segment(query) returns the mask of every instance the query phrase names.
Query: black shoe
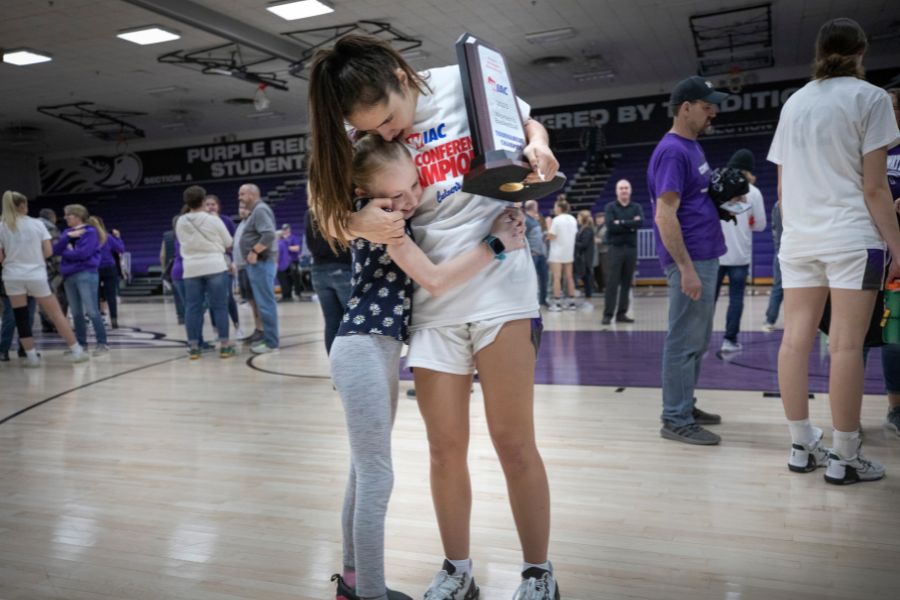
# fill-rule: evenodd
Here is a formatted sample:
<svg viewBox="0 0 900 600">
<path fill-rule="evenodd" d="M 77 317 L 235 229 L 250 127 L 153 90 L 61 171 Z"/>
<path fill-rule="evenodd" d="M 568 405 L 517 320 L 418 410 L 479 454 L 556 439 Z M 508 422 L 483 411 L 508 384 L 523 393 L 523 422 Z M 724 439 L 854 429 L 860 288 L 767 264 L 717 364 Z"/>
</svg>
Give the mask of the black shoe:
<svg viewBox="0 0 900 600">
<path fill-rule="evenodd" d="M 708 413 L 695 407 L 692 411 L 692 415 L 696 424 L 702 425 L 717 425 L 721 423 L 721 416 L 716 414 Z"/>
<path fill-rule="evenodd" d="M 111 321 L 111 328 L 113 329 L 117 329 L 119 328 L 117 318 L 112 318 Z"/>
<path fill-rule="evenodd" d="M 27 354 L 23 346 L 19 345 L 18 347 L 17 354 L 19 358 L 23 358 L 27 356 Z"/>
<path fill-rule="evenodd" d="M 611 317 L 607 316 L 604 316 L 602 319 L 601 323 L 604 325 L 608 325 L 611 324 Z"/>
<path fill-rule="evenodd" d="M 254 332 L 247 338 L 241 341 L 252 345 L 261 341 L 264 339 L 264 335 L 263 331 L 259 330 L 254 330 Z"/>
<path fill-rule="evenodd" d="M 721 437 L 716 434 L 705 429 L 696 423 L 682 426 L 676 426 L 668 422 L 664 422 L 660 432 L 661 437 L 672 440 L 695 445 L 718 445 L 721 441 Z"/>
<path fill-rule="evenodd" d="M 331 576 L 331 581 L 337 582 L 336 591 L 336 600 L 359 600 L 360 597 L 357 595 L 355 589 L 349 586 L 338 573 Z M 389 600 L 413 600 L 409 596 L 398 591 L 387 589 L 386 594 Z"/>
<path fill-rule="evenodd" d="M 9 362 L 10 360 L 9 353 L 7 352 L 0 352 L 0 362 Z"/>
<path fill-rule="evenodd" d="M 616 322 L 619 323 L 634 323 L 635 321 L 636 320 L 630 318 L 625 315 L 620 315 L 616 317 Z"/>
</svg>

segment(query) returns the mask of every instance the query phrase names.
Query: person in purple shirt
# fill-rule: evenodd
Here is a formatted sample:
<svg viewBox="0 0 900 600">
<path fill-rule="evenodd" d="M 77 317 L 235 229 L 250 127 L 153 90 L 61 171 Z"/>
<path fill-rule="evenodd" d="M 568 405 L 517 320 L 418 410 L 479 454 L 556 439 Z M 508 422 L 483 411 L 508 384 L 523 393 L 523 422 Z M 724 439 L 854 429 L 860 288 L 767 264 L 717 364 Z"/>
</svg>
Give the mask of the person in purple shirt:
<svg viewBox="0 0 900 600">
<path fill-rule="evenodd" d="M 68 228 L 63 231 L 54 246 L 54 254 L 61 257 L 60 270 L 73 319 L 77 341 L 83 348 L 87 348 L 85 313 L 91 321 L 95 332 L 97 345 L 94 352 L 95 356 L 108 353 L 107 337 L 105 327 L 99 309 L 98 297 L 99 277 L 98 272 L 101 258 L 100 248 L 106 240 L 105 231 L 97 230 L 96 219 L 91 218 L 86 208 L 80 204 L 65 205 L 64 216 Z"/>
<path fill-rule="evenodd" d="M 716 113 L 716 105 L 726 98 L 727 94 L 715 91 L 709 83 L 696 76 L 678 82 L 671 95 L 670 108 L 673 114 L 673 126 L 654 149 L 648 168 L 648 185 L 654 210 L 654 227 L 659 257 L 667 278 L 669 306 L 668 326 L 662 360 L 662 388 L 663 404 L 661 437 L 696 445 L 715 445 L 721 441 L 721 437 L 701 426 L 721 423 L 721 417 L 697 409 L 694 393 L 702 359 L 710 343 L 715 304 L 714 300 L 719 257 L 727 252 L 716 206 L 708 193 L 710 169 L 697 138 L 710 124 Z"/>
<path fill-rule="evenodd" d="M 281 302 L 292 301 L 295 291 L 298 300 L 301 300 L 301 290 L 299 276 L 300 239 L 292 233 L 291 225 L 286 223 L 282 225 L 278 241 L 279 247 L 277 276 L 281 290 Z"/>
<path fill-rule="evenodd" d="M 112 329 L 118 329 L 118 314 L 117 305 L 119 285 L 119 266 L 116 256 L 124 253 L 125 247 L 118 229 L 107 230 L 101 217 L 93 216 L 97 221 L 98 231 L 102 229 L 106 234 L 106 242 L 100 248 L 100 261 L 98 270 L 99 282 L 99 296 L 101 313 L 106 312 L 103 305 L 106 303 Z"/>
<path fill-rule="evenodd" d="M 231 261 L 230 253 L 226 253 L 226 260 L 230 275 L 230 281 L 228 289 L 228 313 L 235 329 L 236 339 L 241 339 L 244 335 L 240 328 L 238 307 L 233 292 L 235 284 L 236 270 Z M 214 194 L 208 194 L 204 201 L 204 209 L 209 213 L 218 215 L 225 226 L 229 234 L 234 238 L 237 227 L 233 220 L 228 215 L 221 213 L 221 203 L 218 197 Z M 215 323 L 211 311 L 210 317 L 215 327 Z"/>
</svg>

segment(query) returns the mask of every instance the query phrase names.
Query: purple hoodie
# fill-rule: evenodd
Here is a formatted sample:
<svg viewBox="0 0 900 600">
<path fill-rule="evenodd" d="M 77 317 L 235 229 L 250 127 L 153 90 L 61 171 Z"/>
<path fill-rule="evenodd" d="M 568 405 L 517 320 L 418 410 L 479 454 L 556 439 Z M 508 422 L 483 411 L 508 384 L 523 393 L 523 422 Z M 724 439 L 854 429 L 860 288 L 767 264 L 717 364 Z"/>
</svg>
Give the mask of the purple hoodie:
<svg viewBox="0 0 900 600">
<path fill-rule="evenodd" d="M 98 234 L 95 228 L 89 225 L 83 225 L 85 232 L 81 237 L 69 238 L 69 234 L 74 228 L 68 228 L 62 232 L 53 249 L 55 255 L 61 256 L 60 272 L 65 277 L 69 277 L 83 271 L 97 273 L 100 260 L 100 250 Z"/>
<path fill-rule="evenodd" d="M 121 239 L 109 234 L 106 243 L 100 247 L 101 258 L 100 259 L 99 268 L 117 267 L 113 253 L 117 253 L 121 255 L 125 249 L 123 241 Z"/>
</svg>

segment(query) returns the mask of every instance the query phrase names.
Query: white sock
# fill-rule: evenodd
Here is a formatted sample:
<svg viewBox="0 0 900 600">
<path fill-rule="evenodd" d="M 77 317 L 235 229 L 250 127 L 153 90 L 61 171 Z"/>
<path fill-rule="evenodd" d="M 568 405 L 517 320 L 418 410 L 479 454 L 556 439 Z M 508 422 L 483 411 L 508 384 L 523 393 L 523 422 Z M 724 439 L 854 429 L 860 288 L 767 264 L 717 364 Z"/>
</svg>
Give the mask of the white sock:
<svg viewBox="0 0 900 600">
<path fill-rule="evenodd" d="M 32 350 L 26 350 L 26 354 L 27 358 L 34 360 L 38 359 L 37 353 L 37 349 L 35 348 L 30 349 Z"/>
<path fill-rule="evenodd" d="M 72 352 L 74 354 L 79 354 L 84 351 L 83 350 L 83 349 L 78 342 L 77 344 L 77 342 L 72 345 L 69 346 L 69 348 Z"/>
<path fill-rule="evenodd" d="M 788 421 L 789 428 L 791 433 L 792 443 L 807 446 L 818 439 L 822 432 L 819 428 L 815 428 L 810 423 L 809 418 L 801 420 L 793 421 Z"/>
<path fill-rule="evenodd" d="M 472 569 L 472 562 L 469 558 L 461 560 L 453 560 L 447 559 L 448 562 L 454 566 L 455 570 L 454 574 L 462 574 L 471 573 Z"/>
<path fill-rule="evenodd" d="M 552 573 L 553 571 L 551 563 L 549 561 L 539 564 L 524 562 L 523 563 L 522 571 L 523 573 L 530 568 L 538 568 Z"/>
<path fill-rule="evenodd" d="M 841 458 L 846 459 L 853 458 L 857 455 L 860 443 L 859 434 L 859 430 L 848 432 L 844 432 L 834 429 L 833 434 L 833 449 Z"/>
</svg>

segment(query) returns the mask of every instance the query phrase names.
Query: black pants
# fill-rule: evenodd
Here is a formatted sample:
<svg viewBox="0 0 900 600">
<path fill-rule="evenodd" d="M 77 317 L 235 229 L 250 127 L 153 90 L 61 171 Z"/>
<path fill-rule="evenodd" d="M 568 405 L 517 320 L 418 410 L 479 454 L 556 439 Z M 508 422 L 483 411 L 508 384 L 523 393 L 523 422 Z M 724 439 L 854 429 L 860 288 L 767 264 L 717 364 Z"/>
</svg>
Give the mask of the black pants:
<svg viewBox="0 0 900 600">
<path fill-rule="evenodd" d="M 99 285 L 98 296 L 101 301 L 106 301 L 108 305 L 109 315 L 112 320 L 117 320 L 118 313 L 117 308 L 119 277 L 118 270 L 114 265 L 107 267 L 103 267 L 99 269 Z"/>
<path fill-rule="evenodd" d="M 626 315 L 629 308 L 629 294 L 634 276 L 637 259 L 637 251 L 636 247 L 610 245 L 607 255 L 608 275 L 605 296 L 604 316 L 612 318 L 613 314 L 617 317 Z"/>
<path fill-rule="evenodd" d="M 607 252 L 599 253 L 598 265 L 594 269 L 594 279 L 598 292 L 604 292 L 608 275 L 607 256 Z"/>
<path fill-rule="evenodd" d="M 301 288 L 298 267 L 296 263 L 291 263 L 287 269 L 277 272 L 277 276 L 281 290 L 281 295 L 282 299 L 290 299 L 295 292 L 298 299 L 301 297 Z"/>
</svg>

